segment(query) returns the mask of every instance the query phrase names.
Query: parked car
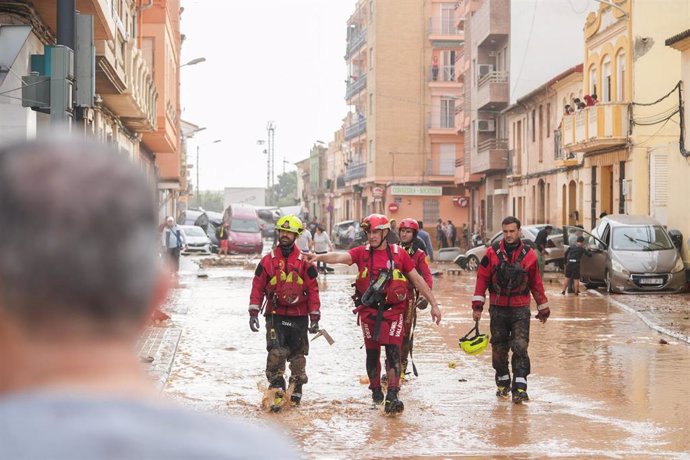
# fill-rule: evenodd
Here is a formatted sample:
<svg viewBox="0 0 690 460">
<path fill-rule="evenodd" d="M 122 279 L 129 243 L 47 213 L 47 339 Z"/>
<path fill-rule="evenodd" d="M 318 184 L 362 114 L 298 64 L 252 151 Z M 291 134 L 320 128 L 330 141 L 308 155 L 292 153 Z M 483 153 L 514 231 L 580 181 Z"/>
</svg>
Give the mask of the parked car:
<svg viewBox="0 0 690 460">
<path fill-rule="evenodd" d="M 485 245 L 478 246 L 469 250 L 463 255 L 458 256 L 454 261 L 457 265 L 467 270 L 473 271 L 477 270 L 479 263 L 486 253 L 488 247 L 503 239 L 503 234 L 501 230 L 493 236 Z M 563 244 L 563 233 L 562 229 L 552 225 L 553 229 L 552 234 L 548 236 L 545 258 L 545 264 L 554 264 L 559 267 L 562 267 L 565 248 Z M 522 234 L 521 239 L 527 244 L 534 247 L 534 242 L 539 231 L 543 229 L 548 224 L 538 224 L 536 225 L 525 225 L 521 227 Z"/>
<path fill-rule="evenodd" d="M 361 229 L 359 221 L 353 220 L 347 220 L 334 224 L 331 234 L 331 238 L 332 242 L 336 248 L 347 249 L 364 244 L 367 240 L 365 232 Z M 350 226 L 355 226 L 355 237 L 354 241 L 348 241 L 347 233 Z"/>
<path fill-rule="evenodd" d="M 647 216 L 623 215 L 609 215 L 604 217 L 592 232 L 583 231 L 591 257 L 583 257 L 581 261 L 581 281 L 589 288 L 604 286 L 608 292 L 626 293 L 631 292 L 682 292 L 686 286 L 685 266 L 678 249 L 674 244 L 666 229 L 656 220 Z"/>
<path fill-rule="evenodd" d="M 206 211 L 202 209 L 188 209 L 180 213 L 177 221 L 179 225 L 194 225 L 202 228 L 211 241 L 211 251 L 215 253 L 218 249 L 219 243 L 216 234 L 217 229 L 222 223 L 223 214 L 221 213 L 210 211 Z"/>
<path fill-rule="evenodd" d="M 261 230 L 262 223 L 258 216 L 256 209 L 252 206 L 244 204 L 232 204 L 226 208 L 223 217 L 224 224 L 228 225 L 228 247 L 230 253 L 236 253 L 261 254 L 263 247 L 263 242 Z"/>
<path fill-rule="evenodd" d="M 257 208 L 257 213 L 263 224 L 262 231 L 262 236 L 265 238 L 274 238 L 275 232 L 275 224 L 278 219 L 280 214 L 278 208 L 272 207 L 274 208 Z"/>
<path fill-rule="evenodd" d="M 205 232 L 201 227 L 193 225 L 181 225 L 180 227 L 185 236 L 186 242 L 186 249 L 181 250 L 181 254 L 186 255 L 197 253 L 209 255 L 211 254 L 211 241 Z"/>
</svg>

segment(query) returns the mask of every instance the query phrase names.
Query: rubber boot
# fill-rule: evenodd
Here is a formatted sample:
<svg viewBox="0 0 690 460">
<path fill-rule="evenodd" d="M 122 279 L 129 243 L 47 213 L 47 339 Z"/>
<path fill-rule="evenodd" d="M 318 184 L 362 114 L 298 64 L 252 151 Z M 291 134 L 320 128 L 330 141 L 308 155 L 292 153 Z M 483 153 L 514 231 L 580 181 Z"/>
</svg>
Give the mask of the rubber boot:
<svg viewBox="0 0 690 460">
<path fill-rule="evenodd" d="M 502 398 L 508 397 L 510 393 L 510 389 L 509 386 L 498 386 L 497 388 L 496 395 L 497 397 Z"/>
<path fill-rule="evenodd" d="M 512 392 L 512 402 L 516 404 L 521 404 L 524 402 L 529 401 L 529 399 L 528 395 L 526 391 L 522 389 L 518 389 Z"/>
<path fill-rule="evenodd" d="M 383 403 L 384 399 L 384 395 L 381 389 L 382 388 L 376 388 L 372 390 L 372 399 L 373 403 L 378 405 L 379 404 Z"/>
<path fill-rule="evenodd" d="M 404 408 L 403 402 L 398 399 L 398 389 L 389 389 L 385 399 L 384 408 L 385 412 L 389 414 L 398 413 L 403 412 Z"/>
<path fill-rule="evenodd" d="M 302 384 L 296 384 L 293 391 L 290 399 L 291 401 L 292 406 L 297 406 L 300 404 L 302 395 Z"/>
<path fill-rule="evenodd" d="M 282 410 L 284 403 L 284 398 L 285 396 L 284 391 L 279 389 L 280 390 L 277 390 L 275 394 L 273 403 L 271 405 L 270 410 L 275 413 L 279 412 Z"/>
</svg>

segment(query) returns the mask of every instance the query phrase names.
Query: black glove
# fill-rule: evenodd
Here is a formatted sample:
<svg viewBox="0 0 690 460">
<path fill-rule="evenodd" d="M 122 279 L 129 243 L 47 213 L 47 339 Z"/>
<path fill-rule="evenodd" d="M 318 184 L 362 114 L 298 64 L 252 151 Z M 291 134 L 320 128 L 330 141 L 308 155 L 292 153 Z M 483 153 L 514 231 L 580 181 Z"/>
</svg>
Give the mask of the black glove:
<svg viewBox="0 0 690 460">
<path fill-rule="evenodd" d="M 258 316 L 250 316 L 249 322 L 250 328 L 253 332 L 258 332 L 259 330 L 260 325 L 259 324 L 259 320 Z"/>
<path fill-rule="evenodd" d="M 423 310 L 427 308 L 428 306 L 428 301 L 425 297 L 421 296 L 417 299 L 416 304 L 416 308 Z"/>
<path fill-rule="evenodd" d="M 308 330 L 310 332 L 308 333 L 314 334 L 318 332 L 319 330 L 319 324 L 318 320 L 313 320 L 310 322 L 310 326 Z"/>
</svg>

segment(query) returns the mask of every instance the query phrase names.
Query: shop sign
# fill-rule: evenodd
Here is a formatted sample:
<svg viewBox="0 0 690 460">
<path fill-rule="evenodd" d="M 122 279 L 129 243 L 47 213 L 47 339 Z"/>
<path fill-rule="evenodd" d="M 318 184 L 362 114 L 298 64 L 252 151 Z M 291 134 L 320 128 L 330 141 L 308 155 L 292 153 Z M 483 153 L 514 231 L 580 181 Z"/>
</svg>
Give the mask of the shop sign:
<svg viewBox="0 0 690 460">
<path fill-rule="evenodd" d="M 442 196 L 442 186 L 414 186 L 398 185 L 394 185 L 390 187 L 391 195 L 414 196 Z"/>
</svg>

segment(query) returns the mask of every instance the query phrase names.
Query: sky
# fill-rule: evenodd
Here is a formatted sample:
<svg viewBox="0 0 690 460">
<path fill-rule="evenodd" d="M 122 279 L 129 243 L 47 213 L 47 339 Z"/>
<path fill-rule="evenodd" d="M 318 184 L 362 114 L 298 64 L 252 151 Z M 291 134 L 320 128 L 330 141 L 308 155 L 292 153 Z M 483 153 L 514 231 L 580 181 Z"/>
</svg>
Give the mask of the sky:
<svg viewBox="0 0 690 460">
<path fill-rule="evenodd" d="M 283 157 L 287 161 L 286 170 L 295 169 L 292 163 L 308 157 L 310 149 L 316 140 L 328 143 L 346 115 L 348 109 L 344 100 L 346 72 L 344 57 L 346 44 L 346 21 L 354 11 L 355 0 L 182 0 L 183 11 L 181 28 L 186 37 L 182 47 L 182 63 L 204 56 L 207 62 L 181 68 L 181 97 L 182 119 L 206 128 L 191 140 L 188 147 L 189 163 L 196 164 L 196 148 L 199 144 L 200 190 L 221 190 L 225 187 L 266 186 L 266 156 L 262 152 L 266 146 L 257 146 L 257 140 L 267 139 L 266 124 L 275 120 L 275 176 L 283 171 Z M 197 170 L 191 169 L 191 177 L 195 180 Z"/>
<path fill-rule="evenodd" d="M 344 100 L 346 72 L 344 57 L 346 44 L 346 22 L 355 9 L 356 0 L 183 0 L 182 32 L 186 37 L 182 47 L 182 63 L 204 56 L 207 62 L 181 68 L 181 107 L 184 120 L 206 128 L 188 143 L 188 162 L 196 166 L 196 149 L 199 145 L 200 190 L 221 190 L 225 187 L 262 187 L 266 185 L 266 157 L 257 141 L 267 139 L 266 125 L 270 121 L 275 121 L 275 176 L 283 171 L 283 158 L 287 170 L 296 169 L 292 163 L 307 158 L 314 141 L 330 142 L 348 110 Z M 524 95 L 568 68 L 582 62 L 584 42 L 582 33 L 586 14 L 599 6 L 595 0 L 512 0 L 511 37 L 511 99 Z M 192 168 L 191 175 L 195 182 L 197 171 Z"/>
</svg>

